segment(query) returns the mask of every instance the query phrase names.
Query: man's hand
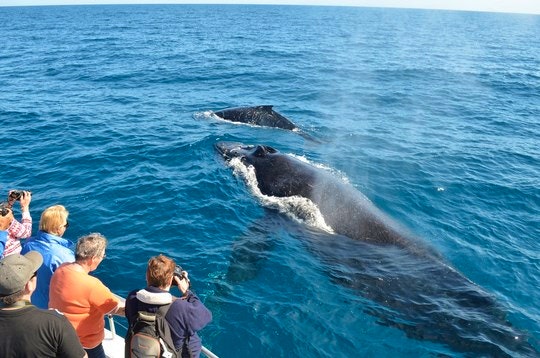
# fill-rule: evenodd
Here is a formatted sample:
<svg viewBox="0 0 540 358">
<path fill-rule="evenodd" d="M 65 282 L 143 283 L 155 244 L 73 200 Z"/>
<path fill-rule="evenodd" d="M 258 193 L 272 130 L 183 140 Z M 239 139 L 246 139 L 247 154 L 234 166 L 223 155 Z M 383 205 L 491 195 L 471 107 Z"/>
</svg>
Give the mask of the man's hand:
<svg viewBox="0 0 540 358">
<path fill-rule="evenodd" d="M 189 290 L 190 286 L 190 281 L 188 277 L 188 272 L 186 271 L 182 271 L 183 275 L 182 277 L 179 277 L 175 275 L 173 278 L 175 281 L 181 293 L 184 294 Z"/>
</svg>

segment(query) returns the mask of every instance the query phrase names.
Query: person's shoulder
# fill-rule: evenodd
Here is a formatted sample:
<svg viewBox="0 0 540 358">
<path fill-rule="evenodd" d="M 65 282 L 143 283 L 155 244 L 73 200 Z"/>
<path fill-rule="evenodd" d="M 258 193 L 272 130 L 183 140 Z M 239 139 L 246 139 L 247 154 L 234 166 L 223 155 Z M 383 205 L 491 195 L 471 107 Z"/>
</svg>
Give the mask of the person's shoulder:
<svg viewBox="0 0 540 358">
<path fill-rule="evenodd" d="M 172 300 L 169 310 L 173 311 L 182 310 L 187 306 L 189 302 L 185 299 L 181 298 L 177 298 Z"/>
<path fill-rule="evenodd" d="M 72 250 L 68 247 L 56 243 L 54 246 L 51 246 L 51 251 L 55 257 L 60 259 L 61 261 L 66 262 L 75 261 L 75 256 L 73 250 Z"/>
<path fill-rule="evenodd" d="M 69 267 L 71 263 L 69 262 L 64 262 L 60 264 L 56 270 L 57 271 L 61 272 L 65 272 L 65 274 L 69 274 L 74 271 L 69 269 Z"/>
<path fill-rule="evenodd" d="M 178 305 L 192 303 L 195 301 L 199 301 L 199 300 L 198 296 L 193 292 L 194 291 L 188 290 L 186 294 L 181 298 L 177 298 L 174 302 L 179 301 Z"/>
<path fill-rule="evenodd" d="M 40 231 L 39 231 L 35 234 L 37 235 L 31 236 L 32 237 L 26 239 L 26 241 L 23 245 L 23 250 L 24 248 L 25 247 L 31 247 L 34 249 L 43 247 L 46 243 L 44 240 L 44 233 Z"/>
<path fill-rule="evenodd" d="M 35 241 L 35 237 L 31 237 L 27 239 L 26 239 L 25 243 L 22 246 L 23 250 L 25 250 L 25 248 L 31 247 L 35 245 L 36 239 Z"/>
<path fill-rule="evenodd" d="M 48 330 L 63 331 L 63 330 L 73 328 L 73 327 L 67 317 L 61 312 L 55 309 L 41 309 L 36 307 L 31 313 L 31 318 L 35 323 L 35 324 Z"/>
<path fill-rule="evenodd" d="M 41 253 L 44 251 L 34 238 L 31 238 L 27 240 L 22 246 L 21 254 L 25 254 L 29 252 L 30 251 L 37 251 Z"/>
<path fill-rule="evenodd" d="M 82 282 L 95 294 L 98 295 L 100 300 L 108 300 L 113 297 L 117 302 L 116 296 L 99 278 L 87 274 L 83 274 L 81 278 Z"/>
<path fill-rule="evenodd" d="M 35 311 L 31 313 L 37 317 L 41 316 L 42 318 L 47 319 L 53 321 L 57 321 L 62 322 L 67 320 L 67 317 L 61 312 L 56 309 L 42 309 L 35 307 Z"/>
<path fill-rule="evenodd" d="M 73 252 L 73 248 L 74 244 L 68 239 L 63 237 L 55 237 L 55 241 L 51 241 L 51 247 L 59 251 L 68 252 Z"/>
<path fill-rule="evenodd" d="M 125 300 L 126 304 L 126 305 L 130 305 L 132 303 L 137 301 L 137 292 L 141 289 L 135 289 L 128 293 Z"/>
</svg>

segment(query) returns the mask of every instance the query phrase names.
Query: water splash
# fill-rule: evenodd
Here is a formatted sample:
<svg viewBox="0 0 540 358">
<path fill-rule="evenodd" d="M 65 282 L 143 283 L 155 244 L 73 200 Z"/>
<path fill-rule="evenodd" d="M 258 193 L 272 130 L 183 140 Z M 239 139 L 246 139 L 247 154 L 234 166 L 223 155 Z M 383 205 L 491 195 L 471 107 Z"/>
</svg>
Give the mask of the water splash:
<svg viewBox="0 0 540 358">
<path fill-rule="evenodd" d="M 235 176 L 243 178 L 252 194 L 260 201 L 263 206 L 277 210 L 294 220 L 333 234 L 332 228 L 327 225 L 322 215 L 316 205 L 311 200 L 299 196 L 283 197 L 267 196 L 260 191 L 254 168 L 251 166 L 247 166 L 238 158 L 233 158 L 227 163 L 233 170 Z"/>
</svg>

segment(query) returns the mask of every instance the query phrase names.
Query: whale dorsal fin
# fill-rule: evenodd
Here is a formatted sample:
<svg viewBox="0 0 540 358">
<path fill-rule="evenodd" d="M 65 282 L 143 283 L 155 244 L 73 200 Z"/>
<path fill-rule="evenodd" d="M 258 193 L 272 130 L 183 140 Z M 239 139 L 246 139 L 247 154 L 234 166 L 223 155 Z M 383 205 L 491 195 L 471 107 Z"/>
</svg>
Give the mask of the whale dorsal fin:
<svg viewBox="0 0 540 358">
<path fill-rule="evenodd" d="M 276 153 L 277 151 L 277 150 L 271 147 L 263 145 L 258 145 L 256 149 L 253 153 L 253 156 L 260 157 L 262 157 L 269 153 Z"/>
<path fill-rule="evenodd" d="M 260 105 L 262 106 L 257 106 L 256 108 L 261 110 L 262 111 L 270 113 L 273 111 L 273 105 Z"/>
</svg>

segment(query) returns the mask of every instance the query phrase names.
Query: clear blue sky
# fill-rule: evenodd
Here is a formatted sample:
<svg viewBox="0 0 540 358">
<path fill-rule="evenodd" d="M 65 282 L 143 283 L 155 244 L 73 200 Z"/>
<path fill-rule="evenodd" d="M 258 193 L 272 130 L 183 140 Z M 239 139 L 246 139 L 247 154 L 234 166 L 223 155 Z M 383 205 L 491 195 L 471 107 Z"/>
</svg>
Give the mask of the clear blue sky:
<svg viewBox="0 0 540 358">
<path fill-rule="evenodd" d="M 173 3 L 206 4 L 210 3 L 215 4 L 233 3 L 238 4 L 279 4 L 302 5 L 334 5 L 357 6 L 384 7 L 413 8 L 445 9 L 483 11 L 523 13 L 540 14 L 540 0 L 159 0 L 155 1 L 149 0 L 0 0 L 0 5 L 8 6 L 29 5 L 58 5 L 81 4 L 118 4 L 155 3 L 166 4 Z"/>
</svg>

